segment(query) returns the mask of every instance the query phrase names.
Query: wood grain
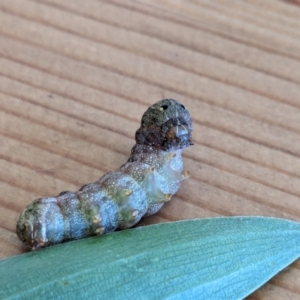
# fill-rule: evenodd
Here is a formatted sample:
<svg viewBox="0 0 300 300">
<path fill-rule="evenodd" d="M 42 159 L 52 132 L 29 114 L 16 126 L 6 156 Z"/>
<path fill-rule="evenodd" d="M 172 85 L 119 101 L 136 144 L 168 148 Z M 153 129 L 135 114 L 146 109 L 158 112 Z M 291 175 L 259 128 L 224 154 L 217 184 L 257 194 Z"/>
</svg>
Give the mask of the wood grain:
<svg viewBox="0 0 300 300">
<path fill-rule="evenodd" d="M 24 252 L 15 234 L 16 220 L 25 206 L 36 197 L 58 194 L 62 190 L 75 190 L 85 183 L 94 181 L 106 172 L 117 169 L 129 156 L 141 115 L 149 105 L 163 98 L 174 98 L 184 103 L 191 112 L 194 122 L 194 146 L 185 153 L 185 163 L 192 176 L 182 187 L 177 195 L 155 216 L 142 220 L 142 225 L 174 220 L 223 215 L 258 215 L 282 217 L 300 221 L 300 7 L 298 1 L 260 0 L 243 1 L 235 0 L 167 0 L 163 1 L 81 0 L 66 1 L 54 0 L 0 0 L 0 188 L 0 259 Z M 298 299 L 300 295 L 300 265 L 298 260 L 248 299 Z"/>
</svg>

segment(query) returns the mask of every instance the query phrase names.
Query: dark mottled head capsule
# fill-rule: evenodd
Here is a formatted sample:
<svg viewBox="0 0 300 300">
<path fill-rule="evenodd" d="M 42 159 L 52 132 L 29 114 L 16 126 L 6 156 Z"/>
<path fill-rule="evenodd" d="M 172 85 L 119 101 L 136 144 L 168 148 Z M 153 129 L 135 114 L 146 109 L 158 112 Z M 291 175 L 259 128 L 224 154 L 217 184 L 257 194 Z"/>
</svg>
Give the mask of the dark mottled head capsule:
<svg viewBox="0 0 300 300">
<path fill-rule="evenodd" d="M 36 217 L 36 211 L 35 207 L 31 204 L 25 209 L 19 218 L 19 219 L 17 223 L 16 232 L 21 241 L 31 248 L 34 246 L 34 225 Z"/>
<path fill-rule="evenodd" d="M 46 197 L 37 199 L 27 206 L 20 216 L 18 220 L 16 228 L 16 232 L 21 241 L 24 242 L 27 247 L 31 249 L 36 249 L 50 245 L 53 241 L 54 236 L 57 240 L 57 241 L 61 240 L 64 233 L 63 231 L 57 232 L 58 225 L 62 224 L 64 222 L 61 214 L 61 210 L 57 204 L 57 199 L 53 197 Z"/>
<path fill-rule="evenodd" d="M 151 146 L 166 150 L 171 148 L 178 149 L 187 147 L 192 144 L 191 141 L 192 123 L 190 115 L 184 105 L 173 99 L 165 99 L 160 101 L 159 101 L 150 107 L 144 114 L 141 121 L 141 127 L 136 133 L 136 140 L 137 144 L 151 145 Z"/>
</svg>

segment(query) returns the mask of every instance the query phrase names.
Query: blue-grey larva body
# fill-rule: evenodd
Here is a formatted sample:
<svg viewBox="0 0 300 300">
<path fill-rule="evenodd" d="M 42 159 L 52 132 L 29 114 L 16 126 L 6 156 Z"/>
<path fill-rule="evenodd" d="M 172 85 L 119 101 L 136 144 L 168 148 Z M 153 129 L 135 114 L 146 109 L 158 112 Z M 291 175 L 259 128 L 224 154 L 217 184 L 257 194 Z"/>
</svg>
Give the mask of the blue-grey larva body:
<svg viewBox="0 0 300 300">
<path fill-rule="evenodd" d="M 119 229 L 129 228 L 136 224 L 144 216 L 155 214 L 171 196 L 176 193 L 182 181 L 187 177 L 187 173 L 183 172 L 182 151 L 191 144 L 192 123 L 189 113 L 184 106 L 174 99 L 164 99 L 151 106 L 144 114 L 141 122 L 141 126 L 136 133 L 136 144 L 133 148 L 129 160 L 118 171 L 107 173 L 96 182 L 83 186 L 78 192 L 63 192 L 55 197 L 48 197 L 37 199 L 27 206 L 19 218 L 17 225 L 17 234 L 24 243 L 32 249 L 39 248 L 71 240 L 79 239 L 95 235 L 99 235 Z"/>
</svg>

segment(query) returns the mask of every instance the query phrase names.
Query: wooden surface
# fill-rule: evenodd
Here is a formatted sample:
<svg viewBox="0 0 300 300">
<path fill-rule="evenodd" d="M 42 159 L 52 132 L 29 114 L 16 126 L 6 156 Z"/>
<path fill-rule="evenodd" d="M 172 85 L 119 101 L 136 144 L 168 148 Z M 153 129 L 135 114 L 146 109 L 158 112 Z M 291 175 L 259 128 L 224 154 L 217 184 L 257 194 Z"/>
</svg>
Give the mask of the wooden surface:
<svg viewBox="0 0 300 300">
<path fill-rule="evenodd" d="M 157 215 L 144 220 L 141 224 L 147 224 L 200 217 L 247 215 L 277 216 L 300 221 L 300 7 L 298 1 L 261 0 L 198 0 L 140 1 L 54 0 L 0 0 L 0 258 L 23 253 L 22 246 L 15 233 L 16 220 L 25 206 L 35 198 L 47 195 L 55 195 L 64 190 L 75 190 L 85 183 L 93 182 L 105 173 L 118 168 L 128 158 L 142 113 L 153 103 L 163 98 L 176 98 L 189 108 L 194 121 L 194 146 L 184 153 L 186 167 L 193 176 L 182 185 L 178 194 Z M 300 265 L 299 260 L 248 299 L 300 299 Z"/>
</svg>

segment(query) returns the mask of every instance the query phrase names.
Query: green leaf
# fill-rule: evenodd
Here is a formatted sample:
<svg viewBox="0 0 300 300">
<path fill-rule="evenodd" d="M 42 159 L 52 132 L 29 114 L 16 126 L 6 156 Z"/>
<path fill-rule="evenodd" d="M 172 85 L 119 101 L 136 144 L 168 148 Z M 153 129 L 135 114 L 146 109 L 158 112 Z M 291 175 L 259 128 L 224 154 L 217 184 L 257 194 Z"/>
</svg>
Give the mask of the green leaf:
<svg viewBox="0 0 300 300">
<path fill-rule="evenodd" d="M 42 250 L 28 253 L 0 261 L 0 299 L 7 299 L 141 299 L 242 299 L 300 256 L 300 223 L 281 219 L 257 217 L 232 217 L 225 218 L 200 219 L 167 223 L 143 227 L 112 233 L 105 236 L 86 239 L 55 246 Z"/>
</svg>

